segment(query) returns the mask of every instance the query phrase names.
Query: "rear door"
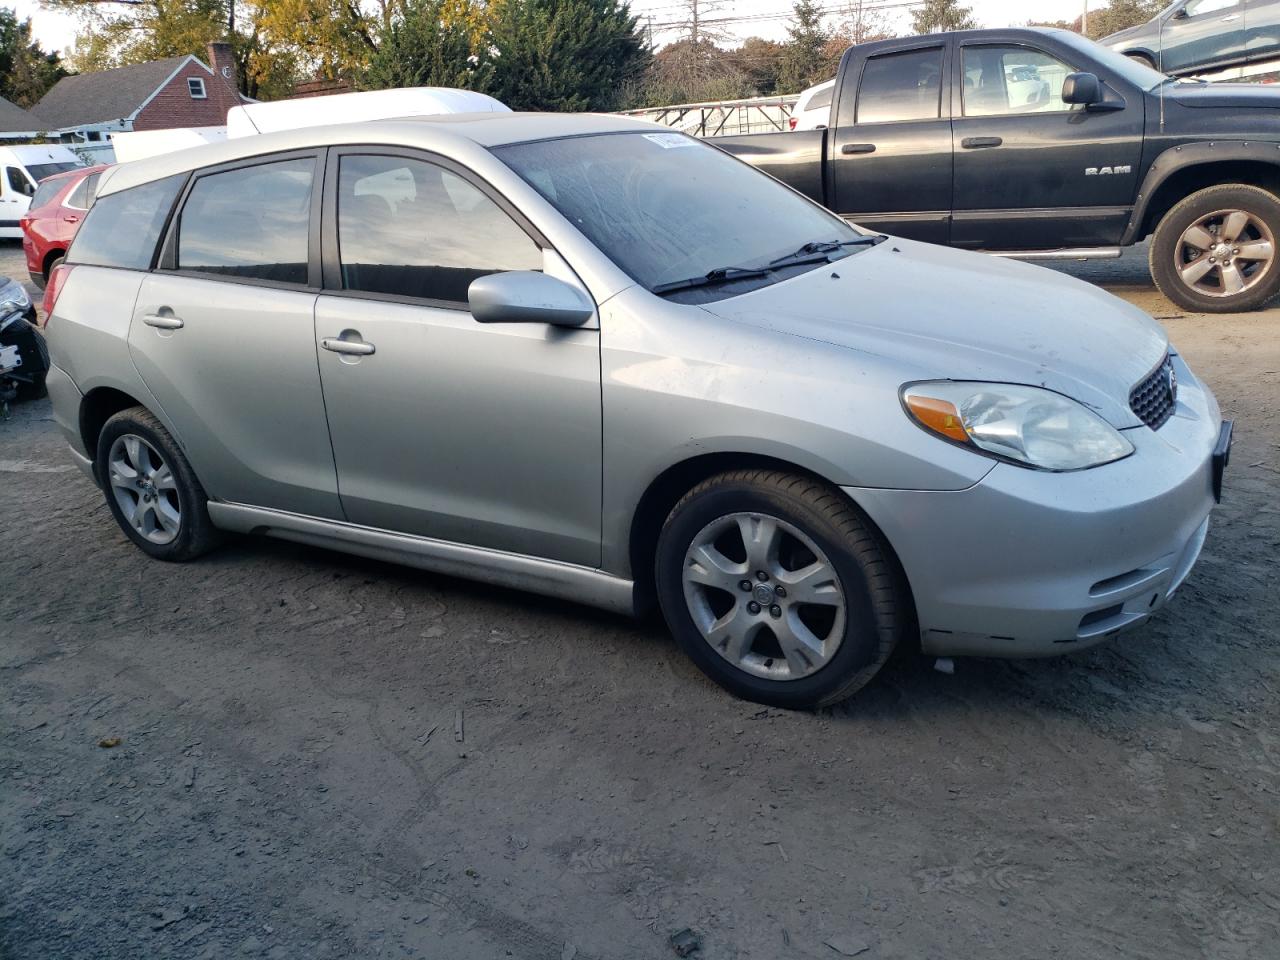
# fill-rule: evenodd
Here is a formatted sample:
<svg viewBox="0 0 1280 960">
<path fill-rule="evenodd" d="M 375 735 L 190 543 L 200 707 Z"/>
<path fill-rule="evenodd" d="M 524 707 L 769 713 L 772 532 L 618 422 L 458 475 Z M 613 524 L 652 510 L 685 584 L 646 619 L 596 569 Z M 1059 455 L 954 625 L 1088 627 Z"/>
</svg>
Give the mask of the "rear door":
<svg viewBox="0 0 1280 960">
<path fill-rule="evenodd" d="M 1246 38 L 1246 56 L 1250 59 L 1264 59 L 1280 56 L 1280 0 L 1245 0 L 1244 15 Z"/>
<path fill-rule="evenodd" d="M 128 337 L 136 368 L 160 404 L 208 492 L 219 499 L 327 518 L 342 518 L 316 360 L 314 310 L 319 284 L 318 240 L 313 240 L 313 222 L 318 230 L 319 154 L 308 152 L 276 155 L 197 172 L 190 180 L 169 229 L 158 269 L 142 281 Z"/>
<path fill-rule="evenodd" d="M 1244 3 L 1239 0 L 1190 0 L 1181 9 L 1166 19 L 1160 33 L 1161 49 L 1160 68 L 1166 71 L 1184 71 L 1242 58 L 1246 42 Z"/>
<path fill-rule="evenodd" d="M 932 242 L 947 243 L 952 205 L 952 154 L 949 86 L 945 82 L 949 45 L 938 37 L 924 37 L 916 43 L 847 60 L 836 110 L 836 128 L 830 132 L 831 148 L 832 208 L 848 219 L 874 230 Z"/>
<path fill-rule="evenodd" d="M 1131 93 L 1120 110 L 1093 111 L 1061 101 L 1064 78 L 1079 68 L 1051 48 L 1016 42 L 962 42 L 956 64 L 957 114 L 952 123 L 955 151 L 955 207 L 951 242 L 956 246 L 994 250 L 1020 250 L 1098 246 L 1119 243 L 1134 200 L 1143 136 L 1145 102 L 1140 93 Z"/>
</svg>

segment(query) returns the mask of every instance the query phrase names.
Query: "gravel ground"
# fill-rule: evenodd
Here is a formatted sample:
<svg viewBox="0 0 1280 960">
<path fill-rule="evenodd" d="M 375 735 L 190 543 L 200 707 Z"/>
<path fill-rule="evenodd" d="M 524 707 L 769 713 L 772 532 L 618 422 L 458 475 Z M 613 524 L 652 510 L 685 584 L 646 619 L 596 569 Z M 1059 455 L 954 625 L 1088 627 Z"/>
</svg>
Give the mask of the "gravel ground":
<svg viewBox="0 0 1280 960">
<path fill-rule="evenodd" d="M 848 705 L 816 714 L 788 713 L 735 701 L 701 678 L 662 630 L 571 605 L 280 542 L 244 538 L 191 566 L 150 563 L 115 528 L 98 491 L 69 464 L 45 401 L 20 407 L 0 428 L 0 638 L 0 957 L 10 960 L 159 957 L 617 958 L 674 957 L 671 934 L 691 929 L 705 958 L 1190 957 L 1260 959 L 1280 943 L 1280 656 L 1277 652 L 1280 440 L 1280 310 L 1233 317 L 1180 317 L 1151 290 L 1139 258 L 1064 268 L 1101 279 L 1156 314 L 1238 424 L 1234 460 L 1203 558 L 1178 597 L 1144 626 L 1095 651 L 1043 662 L 961 661 L 949 676 L 905 656 Z M 22 273 L 13 246 L 0 249 L 0 272 Z"/>
</svg>

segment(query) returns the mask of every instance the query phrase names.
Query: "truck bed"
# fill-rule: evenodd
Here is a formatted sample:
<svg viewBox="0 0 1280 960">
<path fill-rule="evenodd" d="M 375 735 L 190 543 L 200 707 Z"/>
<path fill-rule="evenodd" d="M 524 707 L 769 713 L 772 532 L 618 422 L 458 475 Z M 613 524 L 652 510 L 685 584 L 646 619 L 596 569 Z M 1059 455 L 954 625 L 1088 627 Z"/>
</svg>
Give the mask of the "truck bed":
<svg viewBox="0 0 1280 960">
<path fill-rule="evenodd" d="M 823 159 L 826 154 L 827 129 L 791 132 L 766 133 L 708 138 L 706 142 L 739 157 L 820 203 L 826 203 L 823 172 Z"/>
</svg>

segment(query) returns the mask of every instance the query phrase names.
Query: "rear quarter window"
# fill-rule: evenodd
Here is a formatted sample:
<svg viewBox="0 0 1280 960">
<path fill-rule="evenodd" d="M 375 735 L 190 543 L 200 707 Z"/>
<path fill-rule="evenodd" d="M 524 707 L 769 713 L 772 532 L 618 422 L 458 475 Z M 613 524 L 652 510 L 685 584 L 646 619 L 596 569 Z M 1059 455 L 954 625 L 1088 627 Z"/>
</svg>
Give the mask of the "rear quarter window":
<svg viewBox="0 0 1280 960">
<path fill-rule="evenodd" d="M 187 175 L 181 174 L 117 192 L 97 199 L 84 220 L 68 253 L 68 261 L 72 263 L 143 270 L 150 269 L 164 225 Z"/>
<path fill-rule="evenodd" d="M 35 210 L 50 203 L 56 196 L 62 188 L 66 186 L 66 180 L 55 180 L 45 181 L 38 185 L 36 191 L 31 200 L 30 209 Z"/>
</svg>

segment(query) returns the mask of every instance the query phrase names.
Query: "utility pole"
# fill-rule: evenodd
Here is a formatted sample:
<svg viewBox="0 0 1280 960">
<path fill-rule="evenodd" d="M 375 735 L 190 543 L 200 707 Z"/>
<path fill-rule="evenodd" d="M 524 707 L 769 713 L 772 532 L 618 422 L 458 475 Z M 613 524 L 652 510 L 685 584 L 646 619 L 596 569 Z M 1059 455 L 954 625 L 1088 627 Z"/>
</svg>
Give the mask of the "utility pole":
<svg viewBox="0 0 1280 960">
<path fill-rule="evenodd" d="M 1081 20 L 1081 35 L 1088 36 L 1088 0 L 1084 0 L 1082 17 Z"/>
<path fill-rule="evenodd" d="M 691 0 L 692 8 L 692 41 L 695 52 L 698 46 L 699 34 L 699 8 L 698 6 L 699 0 Z"/>
</svg>

